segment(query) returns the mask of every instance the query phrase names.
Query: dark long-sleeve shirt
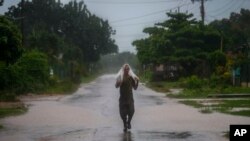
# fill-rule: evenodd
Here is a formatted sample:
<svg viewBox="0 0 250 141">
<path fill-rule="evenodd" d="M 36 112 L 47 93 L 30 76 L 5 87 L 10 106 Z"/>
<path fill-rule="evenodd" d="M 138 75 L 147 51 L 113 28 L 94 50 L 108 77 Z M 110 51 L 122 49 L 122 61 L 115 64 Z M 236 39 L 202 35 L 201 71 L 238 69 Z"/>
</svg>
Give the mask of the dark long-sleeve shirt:
<svg viewBox="0 0 250 141">
<path fill-rule="evenodd" d="M 124 76 L 123 79 L 122 83 L 120 85 L 120 100 L 119 98 L 120 103 L 128 104 L 132 102 L 134 102 L 133 95 L 133 89 L 132 91 L 133 87 L 135 90 L 138 86 L 138 82 L 136 83 L 134 79 L 130 76 Z"/>
</svg>

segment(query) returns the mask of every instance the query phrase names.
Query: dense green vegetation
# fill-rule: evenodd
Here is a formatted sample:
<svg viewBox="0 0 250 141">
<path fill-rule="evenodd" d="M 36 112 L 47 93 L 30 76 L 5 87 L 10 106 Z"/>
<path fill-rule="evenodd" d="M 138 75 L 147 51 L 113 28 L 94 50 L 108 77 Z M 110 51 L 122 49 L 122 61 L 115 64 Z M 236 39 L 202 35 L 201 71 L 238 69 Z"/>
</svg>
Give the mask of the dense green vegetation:
<svg viewBox="0 0 250 141">
<path fill-rule="evenodd" d="M 118 48 L 111 36 L 115 31 L 110 27 L 109 22 L 98 17 L 89 11 L 83 1 L 79 1 L 73 0 L 66 4 L 62 4 L 59 0 L 33 0 L 31 1 L 22 1 L 16 6 L 11 6 L 6 14 L 0 17 L 0 60 L 0 100 L 7 101 L 15 100 L 16 95 L 28 93 L 68 93 L 73 91 L 81 81 L 82 77 L 87 78 L 95 73 L 95 68 L 101 56 L 108 54 L 117 52 Z M 0 4 L 2 5 L 2 0 Z"/>
<path fill-rule="evenodd" d="M 249 10 L 242 9 L 240 13 L 232 13 L 229 19 L 216 20 L 206 25 L 201 24 L 200 22 L 193 18 L 193 14 L 179 13 L 166 13 L 169 19 L 161 23 L 156 23 L 154 27 L 149 27 L 144 29 L 143 32 L 148 34 L 148 37 L 133 42 L 133 45 L 136 46 L 138 58 L 144 71 L 148 71 L 160 64 L 164 64 L 168 71 L 173 67 L 177 71 L 173 73 L 174 81 L 181 78 L 189 77 L 194 75 L 200 78 L 212 79 L 218 81 L 214 85 L 218 83 L 228 85 L 232 84 L 231 78 L 232 76 L 233 70 L 240 69 L 241 80 L 248 83 L 250 79 L 249 67 L 250 62 L 249 53 L 250 49 L 249 44 L 250 37 L 249 32 L 250 28 L 246 25 L 250 24 L 249 18 L 250 14 Z M 170 72 L 164 72 L 166 75 L 170 75 Z M 147 77 L 152 79 L 154 77 Z M 144 73 L 148 75 L 150 73 Z"/>
<path fill-rule="evenodd" d="M 138 58 L 141 64 L 141 75 L 146 81 L 148 86 L 158 91 L 166 93 L 168 96 L 183 99 L 192 99 L 190 100 L 181 102 L 201 109 L 201 112 L 208 113 L 215 111 L 237 115 L 250 116 L 249 107 L 249 98 L 230 100 L 217 99 L 219 104 L 216 103 L 209 106 L 199 102 L 199 100 L 210 101 L 207 99 L 209 95 L 224 94 L 250 94 L 250 87 L 241 87 L 240 83 L 242 82 L 249 83 L 250 77 L 250 60 L 249 56 L 250 48 L 249 44 L 250 38 L 249 30 L 250 18 L 250 11 L 248 10 L 242 9 L 240 13 L 232 13 L 229 19 L 216 20 L 206 25 L 203 24 L 193 18 L 192 14 L 176 13 L 167 13 L 169 19 L 161 23 L 157 23 L 154 27 L 145 28 L 144 32 L 150 35 L 146 38 L 134 41 L 133 44 L 136 46 Z M 173 74 L 174 79 L 167 77 L 161 81 L 156 81 L 153 77 L 158 73 L 155 68 L 160 64 L 165 65 L 165 70 L 159 74 L 162 78 L 166 75 Z M 174 93 L 173 89 L 182 90 L 178 93 Z M 237 77 L 237 80 L 233 78 Z"/>
</svg>

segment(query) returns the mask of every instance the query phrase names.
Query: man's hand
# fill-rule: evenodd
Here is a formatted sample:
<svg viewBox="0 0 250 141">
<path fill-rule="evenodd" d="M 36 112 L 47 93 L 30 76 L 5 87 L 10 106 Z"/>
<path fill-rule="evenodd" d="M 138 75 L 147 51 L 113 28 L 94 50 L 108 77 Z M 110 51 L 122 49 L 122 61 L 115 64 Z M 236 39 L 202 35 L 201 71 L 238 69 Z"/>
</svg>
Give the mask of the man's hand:
<svg viewBox="0 0 250 141">
<path fill-rule="evenodd" d="M 139 79 L 140 78 L 136 77 L 134 79 L 137 85 L 138 85 L 139 81 Z"/>
<path fill-rule="evenodd" d="M 115 86 L 116 88 L 120 87 L 121 83 L 120 79 L 118 82 L 117 80 Z"/>
</svg>

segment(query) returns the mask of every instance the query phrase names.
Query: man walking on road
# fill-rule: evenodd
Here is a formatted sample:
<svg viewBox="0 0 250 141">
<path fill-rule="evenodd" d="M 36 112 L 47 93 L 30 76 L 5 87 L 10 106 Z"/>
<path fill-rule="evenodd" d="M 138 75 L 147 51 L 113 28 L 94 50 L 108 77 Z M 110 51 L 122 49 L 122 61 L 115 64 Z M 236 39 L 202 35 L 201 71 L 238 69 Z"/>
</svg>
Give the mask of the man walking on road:
<svg viewBox="0 0 250 141">
<path fill-rule="evenodd" d="M 139 79 L 133 72 L 128 64 L 124 64 L 123 66 L 118 73 L 117 76 L 116 85 L 115 83 L 116 88 L 120 88 L 119 108 L 121 118 L 122 118 L 124 126 L 124 131 L 127 131 L 127 129 L 131 129 L 131 122 L 134 112 L 134 106 L 133 91 L 132 89 L 136 90 L 138 86 Z"/>
</svg>

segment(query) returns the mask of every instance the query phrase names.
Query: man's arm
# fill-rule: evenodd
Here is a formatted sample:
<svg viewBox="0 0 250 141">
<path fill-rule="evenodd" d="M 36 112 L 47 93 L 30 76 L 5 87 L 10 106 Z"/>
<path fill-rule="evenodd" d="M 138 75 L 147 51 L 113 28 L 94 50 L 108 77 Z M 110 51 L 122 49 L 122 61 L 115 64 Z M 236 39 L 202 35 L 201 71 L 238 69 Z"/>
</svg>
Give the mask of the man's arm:
<svg viewBox="0 0 250 141">
<path fill-rule="evenodd" d="M 137 78 L 136 78 L 137 79 L 133 79 L 133 87 L 135 91 L 138 87 L 139 81 Z"/>
</svg>

